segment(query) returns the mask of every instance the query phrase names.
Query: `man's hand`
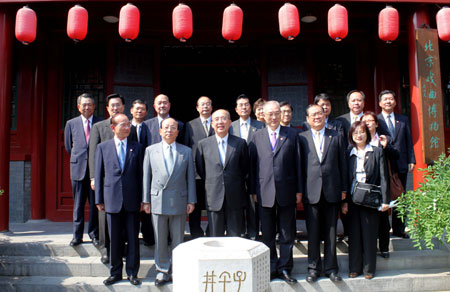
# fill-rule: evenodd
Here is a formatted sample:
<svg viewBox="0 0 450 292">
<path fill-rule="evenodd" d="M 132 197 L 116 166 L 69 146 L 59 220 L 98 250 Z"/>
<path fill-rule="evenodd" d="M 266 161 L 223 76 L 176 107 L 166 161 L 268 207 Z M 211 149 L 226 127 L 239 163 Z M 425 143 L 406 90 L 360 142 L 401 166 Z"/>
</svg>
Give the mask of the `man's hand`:
<svg viewBox="0 0 450 292">
<path fill-rule="evenodd" d="M 296 193 L 296 203 L 299 204 L 301 203 L 302 199 L 302 193 Z"/>
<path fill-rule="evenodd" d="M 408 170 L 410 173 L 414 170 L 415 164 L 414 163 L 410 163 L 409 165 L 408 163 Z"/>
<path fill-rule="evenodd" d="M 104 204 L 98 204 L 96 205 L 98 210 L 101 211 L 105 211 L 105 207 Z"/>
<path fill-rule="evenodd" d="M 341 194 L 342 198 L 342 200 L 345 200 L 346 198 L 346 194 L 347 196 L 346 192 L 342 192 L 342 196 Z"/>
<path fill-rule="evenodd" d="M 254 202 L 257 203 L 257 195 L 256 194 L 252 194 Z"/>
<path fill-rule="evenodd" d="M 381 209 L 382 212 L 384 212 L 388 210 L 389 209 L 389 205 L 387 204 L 382 204 Z"/>
<path fill-rule="evenodd" d="M 151 208 L 150 203 L 143 203 L 143 210 L 144 210 L 146 214 L 150 214 L 150 210 Z"/>
<path fill-rule="evenodd" d="M 195 204 L 191 203 L 188 203 L 187 206 L 187 213 L 188 215 L 192 213 L 193 212 L 195 208 Z"/>
<path fill-rule="evenodd" d="M 92 190 L 95 190 L 95 180 L 93 179 L 90 180 L 90 185 Z"/>
<path fill-rule="evenodd" d="M 347 214 L 348 212 L 348 203 L 342 203 L 341 206 L 341 211 L 343 214 Z"/>
<path fill-rule="evenodd" d="M 384 147 L 382 148 L 386 148 L 388 141 L 386 136 L 384 135 L 380 135 L 379 138 L 379 140 L 380 144 Z"/>
</svg>

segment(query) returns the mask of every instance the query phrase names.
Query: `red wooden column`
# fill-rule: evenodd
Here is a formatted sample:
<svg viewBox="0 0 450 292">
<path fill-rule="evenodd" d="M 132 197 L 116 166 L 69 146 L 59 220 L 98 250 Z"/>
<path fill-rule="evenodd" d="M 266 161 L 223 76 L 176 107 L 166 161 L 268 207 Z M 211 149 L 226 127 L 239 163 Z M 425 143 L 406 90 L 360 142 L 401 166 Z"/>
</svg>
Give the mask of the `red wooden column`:
<svg viewBox="0 0 450 292">
<path fill-rule="evenodd" d="M 408 53 L 409 73 L 410 85 L 411 107 L 411 126 L 412 138 L 414 146 L 415 155 L 417 163 L 413 175 L 414 190 L 419 187 L 419 182 L 423 182 L 423 177 L 422 173 L 418 171 L 418 169 L 427 167 L 424 161 L 422 145 L 422 138 L 420 134 L 422 131 L 420 122 L 422 115 L 420 96 L 419 80 L 417 62 L 417 53 L 415 31 L 416 28 L 420 28 L 424 25 L 430 25 L 430 19 L 427 7 L 424 5 L 420 5 L 410 14 L 408 24 Z"/>
<path fill-rule="evenodd" d="M 7 11 L 3 10 L 0 6 L 0 232 L 5 231 L 9 229 L 9 177 L 10 155 L 10 113 L 11 107 L 12 73 L 12 34 L 13 28 L 11 18 Z"/>
</svg>

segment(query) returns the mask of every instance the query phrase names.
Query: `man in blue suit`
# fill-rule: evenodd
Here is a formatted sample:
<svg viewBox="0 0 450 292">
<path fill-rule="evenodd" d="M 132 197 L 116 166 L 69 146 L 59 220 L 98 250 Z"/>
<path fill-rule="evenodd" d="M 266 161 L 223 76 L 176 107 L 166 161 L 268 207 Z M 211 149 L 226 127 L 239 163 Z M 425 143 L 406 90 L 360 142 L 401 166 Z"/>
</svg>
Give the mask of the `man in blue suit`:
<svg viewBox="0 0 450 292">
<path fill-rule="evenodd" d="M 84 222 L 84 208 L 87 198 L 89 201 L 90 208 L 88 230 L 88 234 L 91 239 L 94 246 L 98 246 L 98 212 L 95 203 L 95 197 L 94 192 L 90 187 L 90 180 L 88 164 L 89 150 L 90 128 L 99 120 L 93 116 L 95 108 L 95 101 L 90 94 L 84 93 L 77 98 L 77 107 L 81 115 L 68 121 L 66 125 L 64 134 L 65 140 L 65 147 L 67 152 L 70 156 L 70 173 L 72 185 L 74 205 L 73 210 L 73 238 L 69 246 L 77 246 L 83 242 Z"/>
<path fill-rule="evenodd" d="M 103 281 L 106 286 L 122 280 L 123 261 L 125 238 L 127 243 L 126 260 L 126 273 L 131 284 L 139 285 L 140 281 L 137 277 L 140 264 L 138 231 L 139 233 L 139 213 L 141 209 L 142 195 L 142 169 L 144 150 L 140 143 L 127 139 L 130 133 L 131 124 L 126 115 L 118 113 L 111 118 L 111 128 L 114 133 L 114 138 L 98 145 L 95 157 L 95 194 L 97 209 L 106 212 L 108 229 L 110 236 L 110 277 Z"/>
<path fill-rule="evenodd" d="M 398 160 L 392 161 L 391 167 L 393 172 L 397 172 L 398 176 L 404 187 L 406 189 L 407 178 L 408 172 L 413 172 L 416 163 L 410 128 L 409 119 L 405 116 L 398 114 L 394 114 L 394 110 L 396 105 L 395 94 L 393 91 L 385 90 L 379 94 L 379 104 L 383 111 L 378 116 L 380 133 L 392 137 L 392 145 L 398 152 L 400 156 Z M 405 226 L 398 214 L 395 207 L 392 212 L 392 223 L 393 235 L 404 238 L 409 238 L 409 235 L 405 231 Z"/>
<path fill-rule="evenodd" d="M 259 205 L 262 235 L 262 242 L 270 248 L 270 263 L 271 279 L 279 277 L 289 284 L 294 284 L 298 281 L 290 275 L 293 267 L 293 248 L 296 232 L 296 204 L 301 203 L 302 193 L 302 181 L 299 137 L 297 131 L 289 127 L 280 126 L 281 114 L 279 103 L 275 101 L 269 101 L 264 104 L 264 115 L 267 127 L 256 132 L 249 144 L 250 162 L 250 190 Z M 278 258 L 275 244 L 276 230 L 277 224 L 280 236 L 280 257 Z"/>
</svg>

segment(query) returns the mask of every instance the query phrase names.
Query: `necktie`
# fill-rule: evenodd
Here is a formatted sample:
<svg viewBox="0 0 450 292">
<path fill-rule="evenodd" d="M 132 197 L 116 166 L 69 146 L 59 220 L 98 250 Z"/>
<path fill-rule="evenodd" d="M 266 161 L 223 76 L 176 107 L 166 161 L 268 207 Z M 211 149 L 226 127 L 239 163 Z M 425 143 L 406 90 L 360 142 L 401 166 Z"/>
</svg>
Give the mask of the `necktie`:
<svg viewBox="0 0 450 292">
<path fill-rule="evenodd" d="M 219 152 L 222 165 L 223 166 L 224 166 L 225 158 L 226 157 L 225 142 L 226 141 L 222 140 L 219 143 Z"/>
<path fill-rule="evenodd" d="M 270 139 L 272 151 L 274 151 L 275 147 L 276 147 L 277 141 L 276 132 L 272 132 L 271 137 L 271 141 Z"/>
<path fill-rule="evenodd" d="M 173 170 L 174 164 L 173 155 L 173 151 L 171 145 L 169 145 L 168 148 L 168 154 L 166 158 L 167 169 L 169 174 L 171 174 Z"/>
<path fill-rule="evenodd" d="M 119 148 L 119 156 L 118 154 L 119 162 L 120 166 L 123 172 L 125 160 L 125 151 L 124 142 L 122 141 L 120 141 Z"/>
<path fill-rule="evenodd" d="M 388 128 L 392 138 L 393 136 L 394 138 L 394 128 L 393 124 L 391 120 L 391 116 L 389 115 L 387 116 L 388 124 Z"/>
<path fill-rule="evenodd" d="M 246 122 L 241 124 L 241 138 L 245 139 L 246 141 L 248 138 L 248 125 Z"/>
<path fill-rule="evenodd" d="M 321 136 L 319 131 L 315 131 L 315 135 L 316 145 L 316 150 L 319 160 L 320 163 L 322 159 L 322 145 Z"/>
<path fill-rule="evenodd" d="M 141 128 L 141 124 L 137 125 L 137 136 L 138 142 L 140 142 L 140 138 Z"/>
<path fill-rule="evenodd" d="M 89 120 L 86 120 L 85 133 L 86 143 L 89 144 L 90 132 L 90 124 Z"/>
<path fill-rule="evenodd" d="M 203 123 L 204 129 L 207 137 L 209 135 L 208 122 L 208 120 L 205 120 Z"/>
<path fill-rule="evenodd" d="M 355 115 L 353 119 L 352 124 L 358 121 L 359 119 L 359 117 Z"/>
</svg>

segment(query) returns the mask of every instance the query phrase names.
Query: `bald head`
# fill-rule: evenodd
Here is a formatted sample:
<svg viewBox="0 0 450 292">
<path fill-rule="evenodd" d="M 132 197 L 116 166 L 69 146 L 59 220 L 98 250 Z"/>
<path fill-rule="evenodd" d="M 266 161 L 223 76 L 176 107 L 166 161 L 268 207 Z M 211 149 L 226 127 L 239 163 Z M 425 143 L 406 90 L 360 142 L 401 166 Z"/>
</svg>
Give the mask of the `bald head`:
<svg viewBox="0 0 450 292">
<path fill-rule="evenodd" d="M 159 95 L 155 97 L 153 106 L 158 115 L 159 116 L 164 119 L 169 115 L 171 105 L 168 96 L 163 94 L 159 94 Z"/>
<path fill-rule="evenodd" d="M 228 132 L 231 125 L 230 113 L 227 110 L 221 109 L 215 111 L 212 115 L 212 127 L 214 128 L 216 135 L 217 135 L 222 138 L 226 136 Z"/>
</svg>

